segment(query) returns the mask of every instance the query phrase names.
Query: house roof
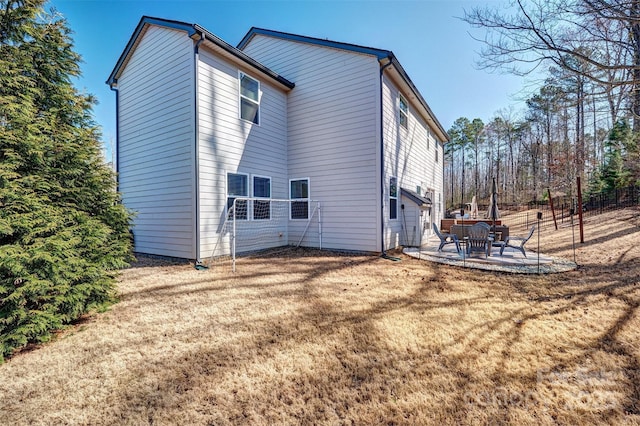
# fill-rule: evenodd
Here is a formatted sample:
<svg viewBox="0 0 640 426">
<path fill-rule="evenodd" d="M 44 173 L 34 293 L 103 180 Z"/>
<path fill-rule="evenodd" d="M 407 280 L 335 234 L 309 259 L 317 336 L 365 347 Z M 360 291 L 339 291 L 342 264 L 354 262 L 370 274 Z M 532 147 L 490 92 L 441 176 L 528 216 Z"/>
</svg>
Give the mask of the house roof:
<svg viewBox="0 0 640 426">
<path fill-rule="evenodd" d="M 384 66 L 386 71 L 392 74 L 392 77 L 404 87 L 406 91 L 412 94 L 410 97 L 420 108 L 423 116 L 427 122 L 431 123 L 433 129 L 438 135 L 443 142 L 449 141 L 449 137 L 446 131 L 436 117 L 433 112 L 392 51 L 323 39 L 259 28 L 253 26 L 236 47 L 243 50 L 251 40 L 258 35 L 262 35 L 327 47 L 344 50 L 356 53 L 366 54 L 375 56 L 379 62 L 381 67 Z"/>
<path fill-rule="evenodd" d="M 421 196 L 417 193 L 411 190 L 405 188 L 401 188 L 401 195 L 406 197 L 415 203 L 419 206 L 431 206 L 433 201 L 429 198 Z"/>
<path fill-rule="evenodd" d="M 345 50 L 377 56 L 379 60 L 386 58 L 394 53 L 390 51 L 375 48 L 323 39 L 276 31 L 262 28 L 252 27 L 249 31 L 239 43 L 237 47 L 242 50 L 248 43 L 251 39 L 257 35 L 264 35 L 281 38 L 306 43 L 308 43 Z"/>
<path fill-rule="evenodd" d="M 117 84 L 117 80 L 121 74 L 139 42 L 142 36 L 149 26 L 154 25 L 184 31 L 195 40 L 203 40 L 210 43 L 212 47 L 231 59 L 241 63 L 253 69 L 270 78 L 275 82 L 287 89 L 295 88 L 295 84 L 253 59 L 237 48 L 227 43 L 197 24 L 191 24 L 179 21 L 170 20 L 146 16 L 143 16 L 133 33 L 129 41 L 106 82 L 112 87 Z"/>
</svg>

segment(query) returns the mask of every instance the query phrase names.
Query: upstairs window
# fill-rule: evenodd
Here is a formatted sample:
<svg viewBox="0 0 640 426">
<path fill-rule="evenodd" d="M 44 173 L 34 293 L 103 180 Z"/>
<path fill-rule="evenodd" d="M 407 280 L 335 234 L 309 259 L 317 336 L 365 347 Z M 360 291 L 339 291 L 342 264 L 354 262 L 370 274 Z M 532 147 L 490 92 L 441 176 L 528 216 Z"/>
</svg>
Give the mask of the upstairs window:
<svg viewBox="0 0 640 426">
<path fill-rule="evenodd" d="M 292 201 L 290 215 L 291 219 L 309 219 L 309 179 L 296 179 L 290 181 L 290 200 L 301 200 L 299 201 Z"/>
<path fill-rule="evenodd" d="M 260 107 L 260 85 L 259 81 L 241 72 L 239 73 L 240 85 L 240 118 L 259 125 Z"/>
<path fill-rule="evenodd" d="M 229 173 L 227 175 L 227 210 L 230 218 L 236 218 L 234 219 L 244 220 L 248 219 L 247 204 L 247 200 L 240 200 L 235 203 L 235 212 L 233 211 L 234 201 L 239 197 L 248 197 L 248 178 L 247 174 Z"/>
<path fill-rule="evenodd" d="M 401 126 L 402 127 L 406 129 L 408 128 L 408 104 L 405 98 L 401 95 L 399 95 L 399 122 Z"/>
</svg>

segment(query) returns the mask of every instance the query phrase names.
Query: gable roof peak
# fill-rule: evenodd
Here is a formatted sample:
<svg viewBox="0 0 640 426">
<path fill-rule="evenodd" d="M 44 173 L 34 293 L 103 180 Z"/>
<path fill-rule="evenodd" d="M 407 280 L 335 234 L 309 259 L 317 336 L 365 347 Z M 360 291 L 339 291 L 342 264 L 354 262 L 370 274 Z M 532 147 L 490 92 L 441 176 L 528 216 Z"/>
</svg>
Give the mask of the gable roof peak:
<svg viewBox="0 0 640 426">
<path fill-rule="evenodd" d="M 450 139 L 446 131 L 433 113 L 429 106 L 392 51 L 353 44 L 283 32 L 261 28 L 253 26 L 237 45 L 238 49 L 243 50 L 251 41 L 255 37 L 260 35 L 268 37 L 278 38 L 284 40 L 305 43 L 320 46 L 338 49 L 351 52 L 372 55 L 377 59 L 381 68 L 381 72 L 390 72 L 397 76 L 397 79 L 404 84 L 407 93 L 413 94 L 411 98 L 415 100 L 423 112 L 426 121 L 430 123 L 440 138 L 443 142 Z"/>
<path fill-rule="evenodd" d="M 106 83 L 112 87 L 117 84 L 117 79 L 126 65 L 131 55 L 135 49 L 141 37 L 148 27 L 152 25 L 178 30 L 185 31 L 189 37 L 208 41 L 242 64 L 258 71 L 271 78 L 279 84 L 291 90 L 296 85 L 247 55 L 239 49 L 229 44 L 203 27 L 197 24 L 148 16 L 144 15 L 141 18 L 129 41 L 117 62 Z"/>
<path fill-rule="evenodd" d="M 376 56 L 378 60 L 393 57 L 393 53 L 388 50 L 341 42 L 331 40 L 327 38 L 325 39 L 284 32 L 255 27 L 252 27 L 238 44 L 237 48 L 241 50 L 248 44 L 251 39 L 257 35 L 264 35 L 294 41 L 339 49 L 354 52 Z"/>
</svg>

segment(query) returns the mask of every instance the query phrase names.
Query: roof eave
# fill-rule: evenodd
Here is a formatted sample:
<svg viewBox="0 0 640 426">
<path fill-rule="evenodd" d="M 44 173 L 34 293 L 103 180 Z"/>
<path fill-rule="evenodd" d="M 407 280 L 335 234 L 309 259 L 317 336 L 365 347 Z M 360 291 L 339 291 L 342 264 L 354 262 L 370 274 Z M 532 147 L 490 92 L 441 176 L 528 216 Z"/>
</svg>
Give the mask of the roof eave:
<svg viewBox="0 0 640 426">
<path fill-rule="evenodd" d="M 192 25 L 182 22 L 146 16 L 142 16 L 138 24 L 132 34 L 127 45 L 120 56 L 106 82 L 109 86 L 114 87 L 117 83 L 120 72 L 124 67 L 128 61 L 131 54 L 140 40 L 141 35 L 151 24 L 159 25 L 179 30 L 186 31 L 190 37 L 194 35 L 196 31 Z"/>
<path fill-rule="evenodd" d="M 432 206 L 432 201 L 425 197 L 423 197 L 416 193 L 410 190 L 401 187 L 401 195 L 404 196 L 412 201 L 420 207 L 428 207 Z"/>
<path fill-rule="evenodd" d="M 293 41 L 312 44 L 364 54 L 376 56 L 379 61 L 391 54 L 391 52 L 386 50 L 359 45 L 334 41 L 327 39 L 323 39 L 295 34 L 271 30 L 262 28 L 252 27 L 238 44 L 236 47 L 242 50 L 249 43 L 251 39 L 257 35 L 263 35 L 280 38 Z"/>
<path fill-rule="evenodd" d="M 414 94 L 418 104 L 421 106 L 423 116 L 442 142 L 445 143 L 450 140 L 449 136 L 444 128 L 435 116 L 433 112 L 395 56 L 391 51 L 363 46 L 304 36 L 265 29 L 262 28 L 252 27 L 238 44 L 237 49 L 244 49 L 255 36 L 262 35 L 280 38 L 288 40 L 345 50 L 358 53 L 372 55 L 377 58 L 381 66 L 385 66 L 387 63 L 391 62 L 399 80 L 405 83 L 408 89 Z"/>
<path fill-rule="evenodd" d="M 384 65 L 389 62 L 393 63 L 390 71 L 388 66 L 385 72 L 394 72 L 400 79 L 400 80 L 406 84 L 411 92 L 415 95 L 417 102 L 423 109 L 423 115 L 426 120 L 431 126 L 437 134 L 443 144 L 449 141 L 450 137 L 429 106 L 396 57 L 391 53 L 386 61 L 381 61 L 381 65 Z"/>
<path fill-rule="evenodd" d="M 255 69 L 272 79 L 275 82 L 284 90 L 292 90 L 296 85 L 248 56 L 238 49 L 235 48 L 197 24 L 190 24 L 182 22 L 143 16 L 140 21 L 106 82 L 112 88 L 117 86 L 117 81 L 120 75 L 123 70 L 145 31 L 151 25 L 156 25 L 184 31 L 192 38 L 203 38 L 209 41 L 232 57 L 236 59 L 250 68 Z"/>
<path fill-rule="evenodd" d="M 234 47 L 215 35 L 211 33 L 204 28 L 194 23 L 194 27 L 199 33 L 204 34 L 204 38 L 223 50 L 251 67 L 259 70 L 289 90 L 293 89 L 295 87 L 295 83 L 291 82 L 247 55 L 238 48 Z"/>
</svg>

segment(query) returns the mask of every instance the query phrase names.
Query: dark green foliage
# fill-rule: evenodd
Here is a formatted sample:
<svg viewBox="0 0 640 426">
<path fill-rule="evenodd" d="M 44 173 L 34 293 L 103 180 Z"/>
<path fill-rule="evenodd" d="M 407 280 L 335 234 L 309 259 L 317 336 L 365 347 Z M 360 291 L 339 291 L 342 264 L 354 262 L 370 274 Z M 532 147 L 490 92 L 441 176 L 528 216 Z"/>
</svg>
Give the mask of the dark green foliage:
<svg viewBox="0 0 640 426">
<path fill-rule="evenodd" d="M 617 189 L 624 188 L 630 185 L 637 183 L 634 177 L 634 170 L 638 169 L 634 161 L 629 161 L 637 157 L 637 147 L 636 136 L 629 125 L 626 121 L 618 121 L 613 127 L 605 144 L 605 153 L 604 162 L 594 174 L 589 183 L 589 193 L 596 193 L 604 192 L 609 193 Z"/>
<path fill-rule="evenodd" d="M 0 1 L 0 360 L 28 343 L 48 340 L 51 332 L 94 308 L 114 300 L 113 270 L 125 266 L 131 251 L 129 236 L 130 215 L 119 202 L 113 174 L 101 157 L 98 129 L 91 117 L 92 98 L 77 92 L 69 79 L 79 73 L 79 57 L 74 52 L 66 23 L 59 15 L 43 13 L 43 1 Z"/>
</svg>

